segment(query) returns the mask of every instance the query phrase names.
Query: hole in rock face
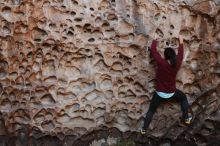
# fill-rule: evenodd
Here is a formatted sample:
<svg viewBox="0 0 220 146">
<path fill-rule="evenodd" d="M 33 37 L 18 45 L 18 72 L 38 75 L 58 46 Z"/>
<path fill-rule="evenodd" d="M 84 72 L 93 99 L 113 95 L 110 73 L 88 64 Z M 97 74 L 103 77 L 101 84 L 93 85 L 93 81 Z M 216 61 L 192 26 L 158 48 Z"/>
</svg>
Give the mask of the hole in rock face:
<svg viewBox="0 0 220 146">
<path fill-rule="evenodd" d="M 117 16 L 114 14 L 109 14 L 107 17 L 108 20 L 113 20 L 111 21 L 118 20 Z"/>
<path fill-rule="evenodd" d="M 101 22 L 101 17 L 97 17 L 95 20 L 96 24 L 97 23 Z"/>
<path fill-rule="evenodd" d="M 116 35 L 115 38 L 116 41 L 119 41 L 120 37 L 119 35 Z"/>
<path fill-rule="evenodd" d="M 117 82 L 118 84 L 122 84 L 123 82 L 123 81 L 119 79 Z"/>
<path fill-rule="evenodd" d="M 6 34 L 10 34 L 11 32 L 12 31 L 8 28 L 10 27 L 4 26 L 3 28 L 3 32 Z"/>
<path fill-rule="evenodd" d="M 52 23 L 50 23 L 49 26 L 49 28 L 53 28 L 52 29 L 56 28 L 56 24 Z"/>
<path fill-rule="evenodd" d="M 51 121 L 44 121 L 41 125 L 43 129 L 47 130 L 51 130 L 55 128 L 55 126 L 53 122 Z"/>
<path fill-rule="evenodd" d="M 88 53 L 89 51 L 90 53 L 90 49 L 89 49 L 84 50 Z"/>
<path fill-rule="evenodd" d="M 3 70 L 7 70 L 8 66 L 8 63 L 6 61 L 0 60 L 0 70 L 5 69 Z"/>
<path fill-rule="evenodd" d="M 129 37 L 132 38 L 136 37 L 135 36 L 135 34 L 133 33 L 129 33 Z"/>
<path fill-rule="evenodd" d="M 82 20 L 82 18 L 75 18 L 74 21 L 79 22 L 83 21 Z"/>
<path fill-rule="evenodd" d="M 70 19 L 66 19 L 67 22 L 68 20 L 68 22 L 72 23 L 72 20 Z"/>
<path fill-rule="evenodd" d="M 3 87 L 1 83 L 0 84 L 0 95 L 2 93 L 3 89 Z"/>
<path fill-rule="evenodd" d="M 166 18 L 166 16 L 164 16 L 161 18 L 165 20 Z"/>
<path fill-rule="evenodd" d="M 29 113 L 28 115 L 26 111 L 22 109 L 18 109 L 13 115 L 14 118 L 15 116 L 15 120 L 19 122 L 27 122 L 31 119 L 29 115 Z"/>
<path fill-rule="evenodd" d="M 157 13 L 154 17 L 154 18 L 156 21 L 159 20 L 160 13 Z"/>
<path fill-rule="evenodd" d="M 4 7 L 2 10 L 3 13 L 7 13 L 11 12 L 11 8 L 9 7 Z"/>
<path fill-rule="evenodd" d="M 74 28 L 73 27 L 69 27 L 69 30 L 74 31 Z"/>
<path fill-rule="evenodd" d="M 42 40 L 43 39 L 48 35 L 46 31 L 43 30 L 38 28 L 34 28 L 32 32 L 32 34 L 33 40 L 38 42 Z"/>
<path fill-rule="evenodd" d="M 83 28 L 82 27 L 81 25 L 76 25 L 75 27 L 79 29 Z"/>
<path fill-rule="evenodd" d="M 65 36 L 61 37 L 65 40 L 68 38 Z"/>
<path fill-rule="evenodd" d="M 69 36 L 73 36 L 75 34 L 73 32 L 69 31 L 68 31 L 67 35 Z"/>
<path fill-rule="evenodd" d="M 170 28 L 173 29 L 174 29 L 174 25 L 170 25 Z"/>
<path fill-rule="evenodd" d="M 0 79 L 6 77 L 7 76 L 8 68 L 8 63 L 5 61 L 1 61 L 0 59 Z"/>
<path fill-rule="evenodd" d="M 91 25 L 92 24 L 86 23 L 83 28 L 84 29 L 89 29 L 89 28 Z"/>
<path fill-rule="evenodd" d="M 75 10 L 74 12 L 73 10 L 70 14 L 72 15 L 70 16 L 75 16 L 76 14 Z"/>
<path fill-rule="evenodd" d="M 43 4 L 43 6 L 50 6 L 51 3 L 49 1 L 45 1 Z"/>
<path fill-rule="evenodd" d="M 78 5 L 78 1 L 74 0 L 72 0 L 72 2 L 74 5 Z"/>
<path fill-rule="evenodd" d="M 39 38 L 34 39 L 35 42 L 41 42 L 41 39 Z"/>
<path fill-rule="evenodd" d="M 96 41 L 95 40 L 94 38 L 91 38 L 87 41 L 92 42 Z"/>
<path fill-rule="evenodd" d="M 162 31 L 160 31 L 162 30 L 158 28 L 157 27 L 156 32 L 160 37 L 163 37 L 164 35 Z"/>
<path fill-rule="evenodd" d="M 94 8 L 90 8 L 91 11 L 94 11 Z"/>
<path fill-rule="evenodd" d="M 102 25 L 102 27 L 106 27 L 110 26 L 108 22 L 104 22 Z"/>
<path fill-rule="evenodd" d="M 43 105 L 50 105 L 55 103 L 55 101 L 52 96 L 51 94 L 47 94 L 41 97 L 41 101 Z"/>
</svg>

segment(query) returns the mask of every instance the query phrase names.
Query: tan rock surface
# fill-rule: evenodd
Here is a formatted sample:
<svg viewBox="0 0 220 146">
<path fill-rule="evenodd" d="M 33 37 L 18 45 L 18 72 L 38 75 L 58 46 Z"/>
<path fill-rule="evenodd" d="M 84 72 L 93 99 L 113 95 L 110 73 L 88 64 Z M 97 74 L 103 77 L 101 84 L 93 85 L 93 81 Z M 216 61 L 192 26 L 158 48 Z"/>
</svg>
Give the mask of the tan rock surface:
<svg viewBox="0 0 220 146">
<path fill-rule="evenodd" d="M 0 109 L 1 114 L 0 127 L 0 135 L 5 135 L 6 131 L 13 133 L 22 128 L 22 125 L 29 125 L 33 135 L 40 136 L 33 132 L 37 130 L 52 135 L 62 132 L 67 135 L 82 135 L 104 125 L 110 128 L 114 127 L 123 132 L 130 131 L 137 131 L 141 125 L 154 89 L 154 65 L 148 50 L 152 40 L 152 32 L 157 32 L 161 40 L 158 49 L 162 54 L 164 46 L 177 47 L 179 33 L 185 37 L 185 47 L 184 62 L 177 78 L 177 87 L 186 93 L 191 104 L 198 121 L 198 125 L 203 123 L 206 119 L 219 121 L 220 73 L 220 5 L 218 0 L 203 1 L 195 0 L 94 0 L 87 1 L 81 0 L 1 0 L 0 5 Z M 155 116 L 151 125 L 151 135 L 158 137 L 165 135 L 170 138 L 174 139 L 184 131 L 178 125 L 181 113 L 179 105 L 171 103 L 161 106 Z M 212 129 L 212 126 L 207 128 Z"/>
</svg>

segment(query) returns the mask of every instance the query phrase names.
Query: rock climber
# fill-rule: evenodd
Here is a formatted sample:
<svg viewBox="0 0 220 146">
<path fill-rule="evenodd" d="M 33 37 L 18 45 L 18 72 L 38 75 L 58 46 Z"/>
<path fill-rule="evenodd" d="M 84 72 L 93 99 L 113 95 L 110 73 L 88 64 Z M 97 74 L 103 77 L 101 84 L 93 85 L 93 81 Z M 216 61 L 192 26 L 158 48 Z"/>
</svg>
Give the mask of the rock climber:
<svg viewBox="0 0 220 146">
<path fill-rule="evenodd" d="M 173 48 L 169 47 L 165 48 L 164 54 L 164 58 L 163 59 L 157 50 L 157 38 L 158 38 L 156 33 L 153 34 L 154 38 L 150 50 L 153 57 L 156 62 L 157 67 L 156 72 L 156 90 L 153 95 L 148 111 L 144 119 L 144 125 L 141 130 L 140 132 L 142 135 L 146 134 L 148 127 L 157 108 L 160 104 L 160 103 L 172 100 L 175 100 L 179 102 L 181 106 L 182 116 L 182 120 L 185 125 L 190 125 L 192 121 L 192 116 L 188 114 L 188 112 L 189 104 L 186 96 L 183 92 L 176 88 L 176 77 L 177 73 L 180 68 L 183 58 L 184 49 L 183 46 L 183 40 L 182 36 L 179 36 L 179 43 L 178 54 L 176 55 L 175 51 Z"/>
</svg>

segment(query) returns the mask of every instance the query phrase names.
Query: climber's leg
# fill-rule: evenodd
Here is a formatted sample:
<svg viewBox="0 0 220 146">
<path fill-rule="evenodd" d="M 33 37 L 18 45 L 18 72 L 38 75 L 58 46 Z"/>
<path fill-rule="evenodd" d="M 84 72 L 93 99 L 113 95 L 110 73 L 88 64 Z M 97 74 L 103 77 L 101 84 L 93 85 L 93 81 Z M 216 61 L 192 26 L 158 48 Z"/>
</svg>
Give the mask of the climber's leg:
<svg viewBox="0 0 220 146">
<path fill-rule="evenodd" d="M 156 92 L 155 92 L 151 101 L 150 106 L 147 113 L 146 114 L 144 121 L 144 125 L 143 128 L 145 131 L 148 127 L 157 108 L 164 99 L 163 99 L 159 96 L 158 96 Z"/>
<path fill-rule="evenodd" d="M 192 117 L 188 115 L 189 104 L 186 96 L 183 92 L 177 89 L 173 97 L 173 99 L 175 99 L 179 102 L 180 102 L 182 114 L 182 120 L 183 118 L 186 124 L 191 124 L 191 121 Z"/>
</svg>

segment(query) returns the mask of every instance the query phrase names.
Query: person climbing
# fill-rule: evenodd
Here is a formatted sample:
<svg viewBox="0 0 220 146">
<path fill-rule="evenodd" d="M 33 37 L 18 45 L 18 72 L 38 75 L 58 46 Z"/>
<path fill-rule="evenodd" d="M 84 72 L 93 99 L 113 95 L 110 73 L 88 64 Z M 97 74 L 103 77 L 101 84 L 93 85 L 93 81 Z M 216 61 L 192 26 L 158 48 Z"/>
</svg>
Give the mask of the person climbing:
<svg viewBox="0 0 220 146">
<path fill-rule="evenodd" d="M 172 100 L 176 100 L 180 103 L 181 107 L 182 115 L 182 120 L 185 125 L 190 125 L 192 121 L 192 116 L 189 116 L 188 113 L 189 104 L 186 95 L 180 90 L 176 88 L 176 77 L 177 73 L 180 68 L 183 58 L 183 54 L 184 50 L 183 45 L 183 40 L 182 36 L 179 36 L 179 45 L 178 52 L 177 56 L 173 48 L 169 47 L 165 48 L 164 55 L 165 59 L 161 57 L 161 56 L 157 50 L 157 35 L 155 32 L 153 42 L 152 42 L 150 50 L 153 57 L 156 62 L 157 67 L 156 72 L 156 90 L 153 95 L 148 111 L 144 119 L 144 125 L 140 131 L 142 135 L 146 134 L 147 129 L 157 108 L 160 104 L 162 102 L 164 102 Z"/>
</svg>

